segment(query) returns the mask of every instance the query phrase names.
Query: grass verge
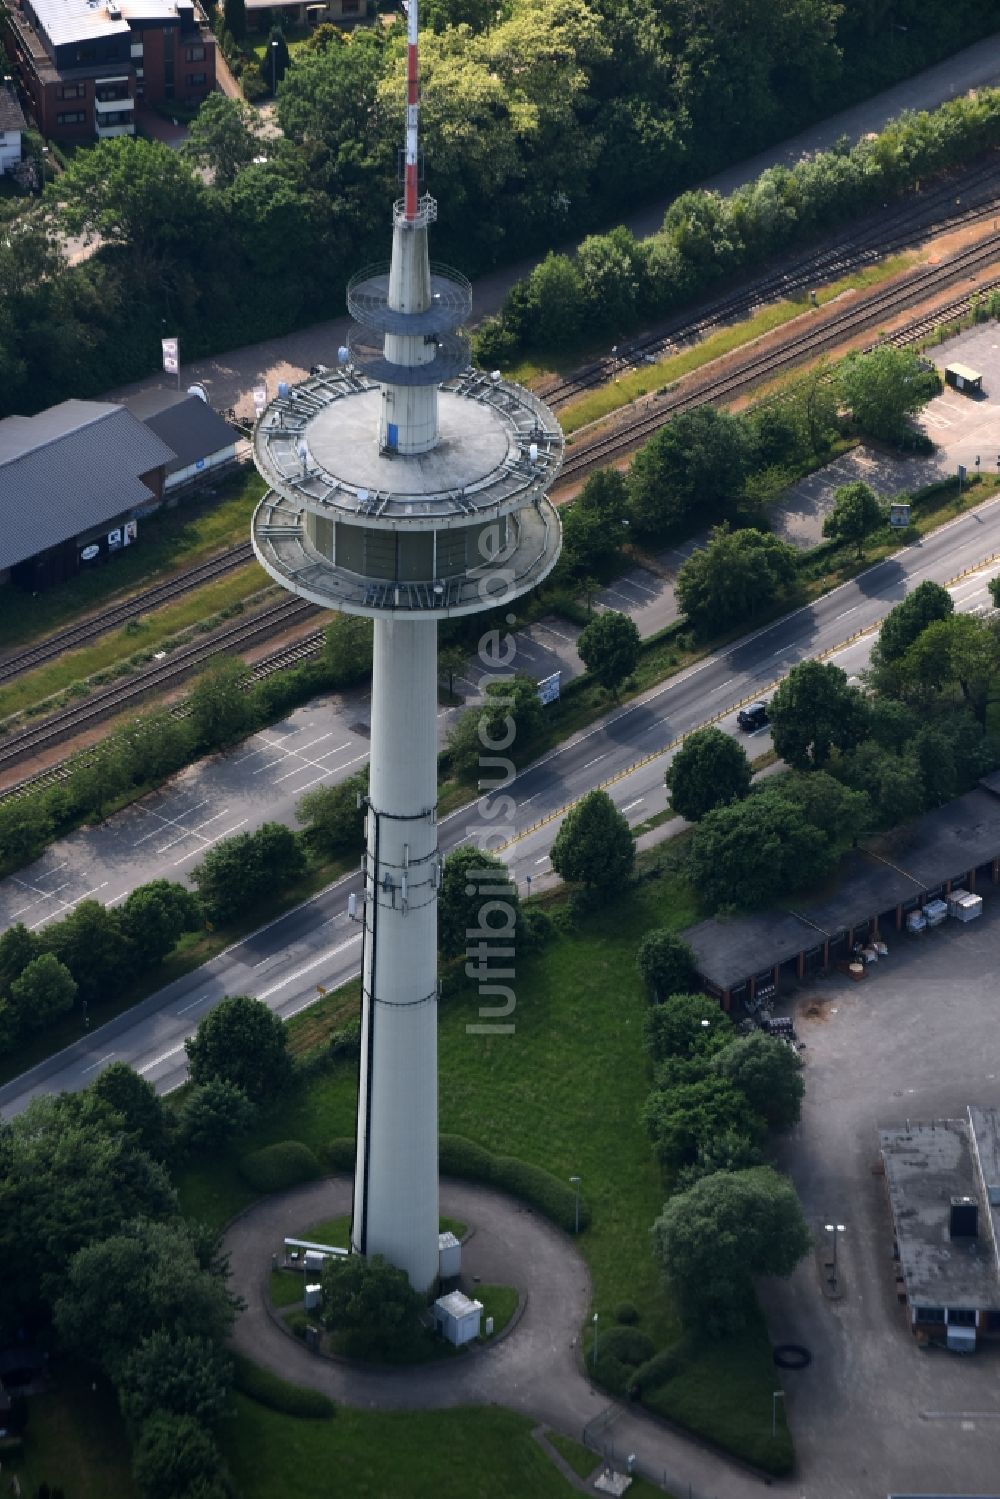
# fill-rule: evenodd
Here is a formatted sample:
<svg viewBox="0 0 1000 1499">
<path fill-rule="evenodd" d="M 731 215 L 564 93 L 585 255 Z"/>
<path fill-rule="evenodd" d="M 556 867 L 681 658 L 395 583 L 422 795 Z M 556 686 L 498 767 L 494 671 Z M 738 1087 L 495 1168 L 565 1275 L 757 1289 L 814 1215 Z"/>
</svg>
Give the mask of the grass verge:
<svg viewBox="0 0 1000 1499">
<path fill-rule="evenodd" d="M 74 622 L 97 609 L 192 566 L 227 547 L 246 541 L 252 512 L 266 488 L 254 469 L 239 471 L 188 500 L 182 500 L 175 510 L 163 510 L 140 524 L 139 541 L 96 572 L 81 574 L 56 588 L 33 596 L 13 587 L 0 590 L 0 649 L 21 650 L 34 640 Z"/>
<path fill-rule="evenodd" d="M 580 1478 L 587 1479 L 599 1464 L 599 1456 L 577 1441 L 550 1430 L 545 1433 L 547 1441 L 563 1458 Z"/>
<path fill-rule="evenodd" d="M 704 339 L 651 365 L 644 365 L 570 403 L 560 411 L 560 422 L 567 436 L 653 391 L 662 389 L 809 311 L 811 306 L 808 294 L 804 293 L 761 308 L 749 317 L 721 328 Z M 919 257 L 915 254 L 901 254 L 847 275 L 834 282 L 815 288 L 816 303 L 821 306 L 850 291 L 860 292 L 882 283 L 915 263 Z"/>
<path fill-rule="evenodd" d="M 531 1436 L 532 1421 L 502 1409 L 475 1407 L 431 1413 L 370 1413 L 340 1407 L 333 1422 L 304 1422 L 274 1413 L 237 1396 L 235 1417 L 224 1436 L 225 1451 L 242 1499 L 274 1499 L 274 1495 L 293 1494 L 299 1499 L 328 1499 L 334 1473 L 338 1492 L 376 1496 L 405 1494 L 406 1499 L 511 1499 L 569 1499 L 572 1489 Z"/>
<path fill-rule="evenodd" d="M 42 1483 L 61 1488 L 70 1499 L 133 1499 L 137 1494 L 130 1470 L 128 1442 L 114 1391 L 102 1377 L 73 1364 L 60 1363 L 53 1368 L 54 1389 L 30 1399 L 28 1426 L 25 1435 L 23 1458 L 18 1464 L 4 1463 L 3 1486 L 7 1490 L 7 1468 L 17 1472 L 25 1499 L 35 1494 Z"/>
</svg>

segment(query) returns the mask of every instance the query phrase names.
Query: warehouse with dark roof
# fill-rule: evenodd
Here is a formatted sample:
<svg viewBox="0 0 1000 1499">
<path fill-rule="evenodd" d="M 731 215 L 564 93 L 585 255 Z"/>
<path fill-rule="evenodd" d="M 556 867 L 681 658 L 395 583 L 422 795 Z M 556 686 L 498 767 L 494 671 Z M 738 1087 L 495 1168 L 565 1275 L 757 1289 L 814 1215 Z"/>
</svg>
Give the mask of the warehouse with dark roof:
<svg viewBox="0 0 1000 1499">
<path fill-rule="evenodd" d="M 174 457 L 165 467 L 164 494 L 167 498 L 236 462 L 239 434 L 199 394 L 162 388 L 144 390 L 126 398 L 123 403 L 126 409 L 173 450 Z"/>
<path fill-rule="evenodd" d="M 68 400 L 33 417 L 12 416 L 0 422 L 0 577 L 34 591 L 57 583 L 135 541 L 139 519 L 162 500 L 165 467 L 175 458 L 172 449 L 122 406 L 101 402 Z"/>
</svg>

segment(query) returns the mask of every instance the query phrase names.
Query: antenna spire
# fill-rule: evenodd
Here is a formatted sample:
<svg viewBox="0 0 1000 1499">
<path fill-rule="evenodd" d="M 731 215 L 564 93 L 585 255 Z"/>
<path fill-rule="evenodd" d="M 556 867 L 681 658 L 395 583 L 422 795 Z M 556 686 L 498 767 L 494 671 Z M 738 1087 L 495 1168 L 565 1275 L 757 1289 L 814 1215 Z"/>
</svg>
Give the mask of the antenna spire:
<svg viewBox="0 0 1000 1499">
<path fill-rule="evenodd" d="M 418 54 L 418 0 L 408 0 L 407 94 L 405 148 L 405 171 L 404 214 L 406 221 L 415 221 L 418 213 L 418 174 L 419 65 Z"/>
</svg>

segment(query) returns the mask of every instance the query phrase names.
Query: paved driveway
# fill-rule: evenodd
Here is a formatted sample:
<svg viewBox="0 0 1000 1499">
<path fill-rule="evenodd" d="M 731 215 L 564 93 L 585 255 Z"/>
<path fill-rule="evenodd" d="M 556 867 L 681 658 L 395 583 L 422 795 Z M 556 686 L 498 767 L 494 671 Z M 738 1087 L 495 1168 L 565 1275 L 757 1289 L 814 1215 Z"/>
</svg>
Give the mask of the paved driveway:
<svg viewBox="0 0 1000 1499">
<path fill-rule="evenodd" d="M 966 1358 L 917 1349 L 896 1300 L 891 1230 L 883 1180 L 877 1173 L 879 1127 L 963 1115 L 968 1103 L 1000 1107 L 1000 1048 L 997 1041 L 997 946 L 1000 941 L 1000 893 L 984 892 L 985 916 L 968 927 L 951 922 L 923 938 L 900 934 L 888 939 L 891 954 L 858 986 L 837 975 L 803 994 L 796 1003 L 798 1036 L 806 1043 L 806 1096 L 802 1123 L 781 1149 L 782 1163 L 794 1178 L 820 1249 L 791 1279 L 764 1288 L 772 1339 L 804 1342 L 815 1356 L 809 1370 L 784 1375 L 789 1414 L 808 1499 L 863 1499 L 896 1493 L 1000 1494 L 1000 1353 L 988 1351 Z M 845 1224 L 837 1259 L 845 1294 L 837 1303 L 825 1300 L 821 1292 L 827 1221 Z"/>
</svg>

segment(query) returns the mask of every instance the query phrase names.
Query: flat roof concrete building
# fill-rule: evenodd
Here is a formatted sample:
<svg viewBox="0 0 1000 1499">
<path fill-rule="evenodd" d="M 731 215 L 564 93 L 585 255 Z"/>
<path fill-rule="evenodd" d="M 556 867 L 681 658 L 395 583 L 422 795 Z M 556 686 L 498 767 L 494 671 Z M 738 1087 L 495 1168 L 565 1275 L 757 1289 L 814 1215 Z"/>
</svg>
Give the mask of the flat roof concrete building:
<svg viewBox="0 0 1000 1499">
<path fill-rule="evenodd" d="M 1000 1336 L 1000 1116 L 996 1110 L 969 1106 L 964 1117 L 879 1130 L 879 1136 L 894 1230 L 900 1300 L 906 1303 L 913 1333 L 940 1340 L 956 1351 L 974 1351 L 978 1336 Z"/>
</svg>

